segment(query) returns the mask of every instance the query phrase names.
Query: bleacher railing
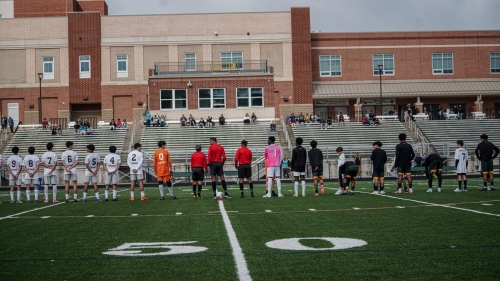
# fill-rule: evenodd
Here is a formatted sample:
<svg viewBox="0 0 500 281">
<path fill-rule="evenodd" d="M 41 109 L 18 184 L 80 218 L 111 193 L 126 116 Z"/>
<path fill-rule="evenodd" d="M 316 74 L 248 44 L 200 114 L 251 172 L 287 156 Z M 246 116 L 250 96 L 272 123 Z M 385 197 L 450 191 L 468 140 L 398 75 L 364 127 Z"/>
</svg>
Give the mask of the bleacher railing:
<svg viewBox="0 0 500 281">
<path fill-rule="evenodd" d="M 136 130 L 136 123 L 137 125 L 136 119 L 134 119 L 132 132 L 128 148 L 128 151 L 126 152 L 130 153 L 134 144 L 134 138 Z"/>
<path fill-rule="evenodd" d="M 285 136 L 285 141 L 287 142 L 287 146 L 290 152 L 292 151 L 292 145 L 289 137 L 288 130 L 286 126 L 285 117 L 284 119 L 282 115 L 281 118 L 282 126 Z"/>
</svg>

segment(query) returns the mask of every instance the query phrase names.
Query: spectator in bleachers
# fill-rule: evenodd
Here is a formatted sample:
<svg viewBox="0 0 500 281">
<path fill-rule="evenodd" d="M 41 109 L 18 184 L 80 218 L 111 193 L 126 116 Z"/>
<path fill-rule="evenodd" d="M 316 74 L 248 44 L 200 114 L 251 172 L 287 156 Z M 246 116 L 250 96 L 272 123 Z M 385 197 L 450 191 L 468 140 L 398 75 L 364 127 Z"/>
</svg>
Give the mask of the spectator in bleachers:
<svg viewBox="0 0 500 281">
<path fill-rule="evenodd" d="M 464 110 L 460 104 L 458 107 L 458 119 L 463 119 L 464 115 Z"/>
<path fill-rule="evenodd" d="M 389 111 L 389 115 L 394 115 L 395 114 L 393 109 L 390 109 Z"/>
<path fill-rule="evenodd" d="M 388 116 L 389 114 L 388 110 L 386 108 L 385 111 L 383 113 L 384 116 Z"/>
<path fill-rule="evenodd" d="M 369 119 L 369 122 L 370 124 L 373 123 L 375 115 L 371 109 L 368 115 Z"/>
<path fill-rule="evenodd" d="M 338 117 L 339 126 L 341 121 L 345 127 L 345 122 L 343 113 L 341 111 Z"/>
<path fill-rule="evenodd" d="M 299 124 L 301 123 L 305 123 L 305 117 L 302 113 L 301 111 L 298 116 L 298 120 Z"/>
<path fill-rule="evenodd" d="M 192 115 L 191 113 L 188 119 L 188 123 L 189 121 L 190 126 L 196 126 L 196 122 L 193 116 Z"/>
<path fill-rule="evenodd" d="M 81 135 L 86 135 L 86 129 L 88 129 L 84 126 L 80 126 L 79 133 Z"/>
<path fill-rule="evenodd" d="M 311 121 L 311 117 L 308 112 L 307 114 L 306 112 L 306 116 L 305 114 L 304 119 L 306 123 L 310 123 Z"/>
<path fill-rule="evenodd" d="M 90 123 L 89 123 L 88 119 L 85 119 L 84 123 L 83 121 L 83 126 L 87 128 L 90 127 Z"/>
<path fill-rule="evenodd" d="M 315 119 L 316 122 L 321 123 L 321 119 L 320 114 L 316 114 Z"/>
<path fill-rule="evenodd" d="M 333 122 L 332 118 L 329 116 L 327 120 L 327 126 L 330 127 L 332 126 Z"/>
<path fill-rule="evenodd" d="M 113 118 L 109 124 L 110 128 L 110 130 L 115 130 L 117 126 L 116 122 L 115 122 Z"/>
<path fill-rule="evenodd" d="M 420 154 L 421 153 L 417 153 L 415 158 L 414 159 L 414 166 L 417 167 L 421 167 L 422 163 L 422 158 Z"/>
<path fill-rule="evenodd" d="M 122 128 L 123 124 L 120 119 L 121 118 L 118 118 L 116 124 L 116 128 Z M 89 125 L 88 127 L 90 127 Z"/>
<path fill-rule="evenodd" d="M 198 127 L 203 128 L 205 127 L 206 123 L 202 117 L 201 117 L 198 123 Z"/>
<path fill-rule="evenodd" d="M 164 127 L 166 123 L 166 115 L 162 114 L 161 116 L 160 114 L 160 127 Z"/>
<path fill-rule="evenodd" d="M 427 153 L 423 153 L 421 164 L 423 166 L 424 165 L 427 158 Z"/>
<path fill-rule="evenodd" d="M 219 124 L 221 125 L 225 125 L 226 121 L 225 122 L 225 118 L 222 113 L 221 116 L 219 118 Z"/>
<path fill-rule="evenodd" d="M 48 124 L 49 124 L 47 120 L 46 119 L 45 117 L 42 122 L 42 128 L 43 130 L 47 130 L 48 128 Z"/>
<path fill-rule="evenodd" d="M 7 130 L 8 123 L 8 119 L 4 114 L 2 117 L 2 132 L 6 132 Z"/>
<path fill-rule="evenodd" d="M 326 131 L 327 126 L 326 122 L 327 124 L 326 120 L 321 120 L 320 123 L 320 129 L 325 129 Z"/>
<path fill-rule="evenodd" d="M 152 124 L 155 128 L 155 126 L 159 126 L 160 124 L 159 119 L 156 114 L 155 114 L 153 118 L 152 119 Z"/>
<path fill-rule="evenodd" d="M 81 126 L 83 126 L 83 123 L 81 119 L 79 118 L 78 118 L 76 123 L 77 123 Z"/>
<path fill-rule="evenodd" d="M 122 123 L 122 127 L 125 128 L 127 127 L 128 123 L 125 118 Z"/>
<path fill-rule="evenodd" d="M 150 127 L 151 123 L 152 116 L 151 115 L 149 111 L 146 111 L 146 126 L 149 127 Z"/>
<path fill-rule="evenodd" d="M 188 121 L 184 114 L 183 113 L 180 119 L 180 124 L 181 126 L 185 126 L 187 125 L 187 121 Z"/>
<path fill-rule="evenodd" d="M 74 130 L 74 134 L 79 134 L 79 130 L 81 126 L 78 121 L 76 123 L 75 121 Z"/>
<path fill-rule="evenodd" d="M 54 126 L 52 128 L 51 134 L 52 136 L 56 136 L 57 134 L 57 128 L 58 127 Z"/>
<path fill-rule="evenodd" d="M 87 127 L 86 131 L 86 135 L 93 135 L 93 129 L 90 125 L 89 127 Z"/>
<path fill-rule="evenodd" d="M 293 120 L 297 121 L 296 118 L 297 118 L 294 113 L 291 113 L 290 118 L 290 122 Z"/>
<path fill-rule="evenodd" d="M 57 134 L 58 136 L 62 136 L 62 127 L 60 124 L 57 129 Z"/>
<path fill-rule="evenodd" d="M 211 128 L 215 126 L 215 122 L 213 122 L 213 120 L 211 116 L 208 116 L 207 120 L 206 121 L 207 124 L 205 125 L 210 128 Z"/>
<path fill-rule="evenodd" d="M 378 118 L 374 118 L 373 121 L 374 126 L 380 126 L 381 124 Z"/>
<path fill-rule="evenodd" d="M 292 127 L 296 127 L 296 119 L 294 115 L 293 119 L 291 116 L 290 121 L 291 128 Z"/>
<path fill-rule="evenodd" d="M 244 126 L 245 125 L 250 125 L 251 119 L 250 121 L 250 117 L 248 113 L 247 112 L 243 119 Z"/>
<path fill-rule="evenodd" d="M 316 116 L 313 112 L 310 117 L 310 121 L 311 123 L 315 123 L 316 121 Z"/>
<path fill-rule="evenodd" d="M 253 112 L 252 111 L 251 119 L 251 123 L 253 124 L 257 124 L 257 117 L 255 113 Z"/>
<path fill-rule="evenodd" d="M 361 120 L 363 126 L 370 126 L 370 124 L 368 119 L 366 116 L 362 118 L 362 122 Z"/>
<path fill-rule="evenodd" d="M 476 106 L 474 105 L 473 105 L 471 110 L 473 111 L 471 112 L 477 112 Z"/>
<path fill-rule="evenodd" d="M 277 132 L 276 130 L 276 126 L 275 121 L 272 121 L 270 125 L 270 132 Z"/>
</svg>

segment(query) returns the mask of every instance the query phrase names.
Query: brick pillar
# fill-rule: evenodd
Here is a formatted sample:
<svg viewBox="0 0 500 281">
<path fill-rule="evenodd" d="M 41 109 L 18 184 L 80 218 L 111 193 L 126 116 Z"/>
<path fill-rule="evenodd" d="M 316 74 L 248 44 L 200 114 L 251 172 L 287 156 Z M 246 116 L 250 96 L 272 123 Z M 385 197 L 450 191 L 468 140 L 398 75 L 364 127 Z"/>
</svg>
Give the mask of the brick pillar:
<svg viewBox="0 0 500 281">
<path fill-rule="evenodd" d="M 362 104 L 354 104 L 354 119 L 352 121 L 360 122 L 361 121 L 363 116 L 362 111 Z"/>
<path fill-rule="evenodd" d="M 421 102 L 417 102 L 413 105 L 417 108 L 418 108 L 419 112 L 418 110 L 419 113 L 423 113 L 423 103 Z"/>
<path fill-rule="evenodd" d="M 294 104 L 312 104 L 312 62 L 311 45 L 310 10 L 308 7 L 300 8 L 292 8 L 291 11 L 292 46 L 293 83 L 293 98 L 292 100 Z"/>
<path fill-rule="evenodd" d="M 474 104 L 476 107 L 476 112 L 483 112 L 483 101 L 475 101 Z"/>
</svg>

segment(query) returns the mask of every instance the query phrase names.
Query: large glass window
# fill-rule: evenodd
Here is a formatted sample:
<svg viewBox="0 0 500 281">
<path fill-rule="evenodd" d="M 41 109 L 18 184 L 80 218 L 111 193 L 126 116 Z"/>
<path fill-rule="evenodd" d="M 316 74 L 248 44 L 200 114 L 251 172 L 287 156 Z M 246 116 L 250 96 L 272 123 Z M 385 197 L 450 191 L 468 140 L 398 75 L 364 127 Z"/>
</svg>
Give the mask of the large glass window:
<svg viewBox="0 0 500 281">
<path fill-rule="evenodd" d="M 183 89 L 163 89 L 165 90 L 160 90 L 160 109 L 162 110 L 179 109 L 187 109 L 187 90 Z"/>
<path fill-rule="evenodd" d="M 376 76 L 380 75 L 379 74 L 379 69 L 378 65 L 382 65 L 383 66 L 382 70 L 382 74 L 385 75 L 394 75 L 394 54 L 375 54 L 372 56 L 373 60 L 373 74 Z"/>
<path fill-rule="evenodd" d="M 196 69 L 196 53 L 186 53 L 185 56 L 185 70 L 188 71 L 195 71 Z"/>
<path fill-rule="evenodd" d="M 225 52 L 221 53 L 221 61 L 222 63 L 221 68 L 224 69 L 242 69 L 243 67 L 243 53 L 241 52 Z"/>
<path fill-rule="evenodd" d="M 117 62 L 117 77 L 128 77 L 128 55 L 118 55 L 116 56 Z"/>
<path fill-rule="evenodd" d="M 42 58 L 43 62 L 43 79 L 54 79 L 54 57 L 44 57 Z"/>
<path fill-rule="evenodd" d="M 225 108 L 225 89 L 199 89 L 199 109 L 214 108 Z"/>
<path fill-rule="evenodd" d="M 263 99 L 263 88 L 238 88 L 236 89 L 237 99 L 237 108 L 259 107 L 263 107 L 264 104 Z"/>
<path fill-rule="evenodd" d="M 436 54 L 432 54 L 432 60 L 433 74 L 453 74 L 453 54 L 451 53 L 434 53 Z"/>
<path fill-rule="evenodd" d="M 320 76 L 324 77 L 333 76 L 341 76 L 341 56 L 339 55 L 320 55 Z"/>
<path fill-rule="evenodd" d="M 490 55 L 490 61 L 491 73 L 495 74 L 499 74 L 500 72 L 500 52 L 492 52 Z"/>
<path fill-rule="evenodd" d="M 79 56 L 80 72 L 80 78 L 89 78 L 91 77 L 90 64 L 90 56 L 88 55 L 81 55 L 83 56 Z"/>
</svg>

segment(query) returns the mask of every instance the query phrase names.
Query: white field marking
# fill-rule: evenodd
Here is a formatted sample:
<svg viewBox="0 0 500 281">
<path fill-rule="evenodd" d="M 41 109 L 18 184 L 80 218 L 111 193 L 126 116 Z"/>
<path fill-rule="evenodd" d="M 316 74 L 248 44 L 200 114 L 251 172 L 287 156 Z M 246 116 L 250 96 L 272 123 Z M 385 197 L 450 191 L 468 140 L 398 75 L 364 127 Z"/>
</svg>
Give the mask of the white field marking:
<svg viewBox="0 0 500 281">
<path fill-rule="evenodd" d="M 347 238 L 327 237 L 312 237 L 308 238 L 290 238 L 275 240 L 266 243 L 266 247 L 283 250 L 302 251 L 315 251 L 336 250 L 340 250 L 363 246 L 368 244 L 366 241 L 358 239 Z M 332 246 L 328 248 L 316 248 L 305 246 L 301 244 L 300 240 L 321 240 L 331 242 Z"/>
<path fill-rule="evenodd" d="M 182 215 L 182 212 L 176 212 L 176 215 Z"/>
<path fill-rule="evenodd" d="M 51 217 L 49 216 L 45 216 L 41 217 L 41 219 L 46 219 Z"/>
<path fill-rule="evenodd" d="M 93 215 L 89 215 L 87 216 L 84 217 L 90 218 L 95 216 Z"/>
<path fill-rule="evenodd" d="M 500 217 L 500 214 L 496 214 L 478 211 L 476 210 L 461 208 L 447 205 L 431 203 L 422 201 L 404 198 L 387 195 L 376 194 L 379 196 L 408 201 L 412 202 L 419 203 L 431 206 L 435 206 L 453 209 L 459 210 L 481 214 L 493 216 Z M 370 194 L 371 193 L 365 192 L 359 192 L 362 193 Z"/>
<path fill-rule="evenodd" d="M 269 210 L 265 210 L 266 213 L 271 213 L 273 211 Z"/>
<path fill-rule="evenodd" d="M 352 208 L 355 210 L 360 210 L 362 208 L 354 207 Z"/>
<path fill-rule="evenodd" d="M 234 260 L 236 264 L 237 273 L 240 280 L 251 281 L 252 279 L 249 272 L 243 251 L 237 239 L 236 235 L 224 206 L 223 200 L 218 201 L 220 210 L 223 220 L 228 236 L 230 244 L 232 249 Z"/>
<path fill-rule="evenodd" d="M 138 214 L 133 214 L 130 216 L 138 216 Z"/>
<path fill-rule="evenodd" d="M 313 211 L 312 212 L 316 211 L 316 209 L 309 209 L 309 211 Z"/>
<path fill-rule="evenodd" d="M 365 190 L 367 188 L 361 188 L 361 189 Z"/>
<path fill-rule="evenodd" d="M 493 206 L 493 204 L 490 204 L 484 203 L 480 205 L 489 206 Z"/>
<path fill-rule="evenodd" d="M 397 206 L 394 208 L 399 208 L 402 209 L 406 207 L 402 206 Z"/>
</svg>

